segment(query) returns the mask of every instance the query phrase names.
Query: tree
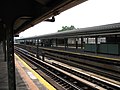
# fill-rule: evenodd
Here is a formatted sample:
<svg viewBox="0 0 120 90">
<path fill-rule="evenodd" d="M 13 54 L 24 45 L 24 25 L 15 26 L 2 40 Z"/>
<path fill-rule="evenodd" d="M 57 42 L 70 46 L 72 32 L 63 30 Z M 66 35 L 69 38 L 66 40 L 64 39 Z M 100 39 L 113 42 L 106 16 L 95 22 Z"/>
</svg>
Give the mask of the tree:
<svg viewBox="0 0 120 90">
<path fill-rule="evenodd" d="M 62 26 L 62 29 L 60 30 L 58 30 L 58 32 L 67 31 L 68 30 L 72 30 L 76 29 L 72 24 L 70 27 L 66 26 Z"/>
</svg>

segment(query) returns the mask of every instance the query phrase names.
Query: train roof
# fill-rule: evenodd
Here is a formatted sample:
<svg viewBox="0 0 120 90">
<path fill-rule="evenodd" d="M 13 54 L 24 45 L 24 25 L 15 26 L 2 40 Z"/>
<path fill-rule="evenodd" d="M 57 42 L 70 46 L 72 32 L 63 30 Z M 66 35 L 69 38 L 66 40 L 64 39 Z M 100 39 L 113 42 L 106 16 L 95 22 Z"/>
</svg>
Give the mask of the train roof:
<svg viewBox="0 0 120 90">
<path fill-rule="evenodd" d="M 47 39 L 54 38 L 59 38 L 74 37 L 78 37 L 93 36 L 103 36 L 108 35 L 119 34 L 120 32 L 120 23 L 113 23 L 115 24 L 110 24 L 98 26 L 84 28 L 74 29 L 76 30 L 71 30 L 60 32 L 49 34 L 37 36 L 26 38 L 21 38 L 24 39 L 38 39 L 39 38 L 44 39 L 49 38 Z"/>
</svg>

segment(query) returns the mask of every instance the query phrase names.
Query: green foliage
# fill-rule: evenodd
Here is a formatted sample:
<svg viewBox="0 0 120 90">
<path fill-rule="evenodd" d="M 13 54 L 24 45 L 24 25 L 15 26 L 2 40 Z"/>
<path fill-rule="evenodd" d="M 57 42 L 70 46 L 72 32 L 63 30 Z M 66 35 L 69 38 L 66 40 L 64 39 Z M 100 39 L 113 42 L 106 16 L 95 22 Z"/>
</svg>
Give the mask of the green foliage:
<svg viewBox="0 0 120 90">
<path fill-rule="evenodd" d="M 57 31 L 59 32 L 66 31 L 76 29 L 72 24 L 70 27 L 66 26 L 62 26 L 62 29 Z"/>
</svg>

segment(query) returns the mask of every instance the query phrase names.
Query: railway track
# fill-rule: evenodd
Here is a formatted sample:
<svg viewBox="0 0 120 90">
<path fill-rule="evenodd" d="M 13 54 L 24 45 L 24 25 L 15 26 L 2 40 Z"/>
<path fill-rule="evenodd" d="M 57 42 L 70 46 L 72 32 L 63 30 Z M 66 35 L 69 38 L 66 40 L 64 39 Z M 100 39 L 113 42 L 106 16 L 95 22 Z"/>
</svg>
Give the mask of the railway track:
<svg viewBox="0 0 120 90">
<path fill-rule="evenodd" d="M 97 85 L 104 87 L 104 88 L 111 89 L 111 90 L 114 90 L 115 88 L 117 89 L 119 89 L 120 87 L 119 85 L 120 85 L 120 82 L 113 81 L 111 80 L 111 82 L 107 82 L 110 81 L 110 80 L 106 81 L 104 79 L 102 79 L 100 81 L 101 75 L 100 78 L 95 77 L 96 75 L 94 76 L 94 75 L 86 74 L 84 70 L 84 73 L 81 73 L 80 69 L 79 71 L 74 70 L 74 68 L 71 68 L 71 67 L 70 68 L 69 67 L 66 67 L 66 65 L 64 66 L 63 62 L 62 65 L 59 64 L 59 62 L 57 64 L 56 61 L 53 60 L 53 62 L 51 64 L 65 71 L 69 72 L 88 81 L 92 82 L 93 83 L 97 84 Z M 112 83 L 111 82 L 119 83 L 119 85 Z M 118 88 L 116 88 L 117 86 Z M 49 62 L 49 61 L 46 61 Z M 104 78 L 102 77 L 102 78 Z M 80 72 L 79 72 L 80 71 Z"/>
<path fill-rule="evenodd" d="M 59 84 L 63 86 L 61 87 L 64 87 L 64 89 L 71 90 L 97 90 L 97 89 L 101 90 L 108 89 L 113 90 L 117 90 L 119 89 L 119 85 L 118 87 L 116 86 L 111 85 L 107 83 L 103 82 L 100 81 L 90 77 L 91 76 L 86 76 L 79 73 L 71 70 L 67 68 L 66 68 L 54 63 L 54 64 L 51 65 L 47 63 L 37 59 L 34 57 L 33 56 L 35 55 L 28 52 L 27 51 L 22 49 L 18 50 L 18 48 L 15 48 L 15 52 L 16 52 L 23 57 L 28 60 L 36 66 L 43 72 L 50 77 Z"/>
<path fill-rule="evenodd" d="M 101 62 L 97 61 L 96 62 L 83 59 L 82 59 L 78 57 L 78 58 L 75 56 L 67 55 L 63 53 L 61 53 L 61 54 L 49 51 L 44 51 L 45 56 L 61 62 L 74 66 L 82 69 L 88 71 L 95 73 L 100 75 L 105 76 L 111 79 L 113 79 L 119 81 L 120 79 L 120 73 L 119 69 L 120 71 L 120 66 L 116 66 L 104 63 L 99 63 Z"/>
<path fill-rule="evenodd" d="M 39 55 L 42 55 L 43 52 L 45 56 L 61 62 L 71 65 L 75 67 L 77 67 L 84 70 L 91 72 L 107 77 L 111 79 L 113 79 L 117 81 L 120 81 L 120 61 L 114 60 L 108 60 L 104 58 L 100 58 L 94 57 L 86 56 L 79 54 L 63 51 L 50 49 L 49 48 L 45 48 L 39 47 Z M 18 45 L 18 46 L 23 48 L 29 50 L 27 51 L 32 51 L 32 53 L 36 53 L 37 50 L 35 46 L 32 46 L 32 47 L 28 45 L 28 46 L 21 45 L 21 46 Z"/>
</svg>

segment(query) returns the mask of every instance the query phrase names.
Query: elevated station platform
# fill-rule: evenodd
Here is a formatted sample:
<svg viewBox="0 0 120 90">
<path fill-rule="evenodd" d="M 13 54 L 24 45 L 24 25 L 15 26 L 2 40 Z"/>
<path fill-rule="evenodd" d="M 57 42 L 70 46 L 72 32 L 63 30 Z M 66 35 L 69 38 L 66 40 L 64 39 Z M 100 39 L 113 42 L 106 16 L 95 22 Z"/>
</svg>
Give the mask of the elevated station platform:
<svg viewBox="0 0 120 90">
<path fill-rule="evenodd" d="M 7 62 L 4 61 L 4 57 L 2 45 L 0 42 L 0 90 L 8 90 L 8 75 L 7 66 Z"/>
<path fill-rule="evenodd" d="M 79 54 L 79 53 L 83 55 L 88 56 L 99 58 L 109 59 L 113 60 L 112 59 L 119 61 L 120 61 L 120 55 L 109 54 L 101 53 L 92 52 L 86 51 L 79 49 L 69 47 L 65 49 L 64 47 L 53 47 L 51 48 L 50 49 L 51 49 L 54 50 L 58 50 L 63 51 L 70 52 L 74 54 L 77 53 L 75 54 Z M 48 50 L 49 48 L 45 48 Z"/>
<path fill-rule="evenodd" d="M 0 90 L 9 90 L 8 83 L 8 76 L 7 63 L 4 58 L 3 47 L 3 46 L 0 42 Z M 29 90 L 27 85 L 26 84 L 23 80 L 19 73 L 18 72 L 17 68 L 16 71 L 16 90 Z"/>
<path fill-rule="evenodd" d="M 15 54 L 13 55 L 15 55 L 14 60 L 15 58 L 15 67 L 16 83 L 16 90 L 49 90 L 47 89 L 53 90 L 57 90 L 45 80 L 40 76 L 31 68 L 30 69 L 29 65 L 26 64 L 20 57 Z M 9 90 L 8 79 L 7 61 L 5 61 L 4 57 L 3 46 L 4 45 L 0 44 L 0 90 Z"/>
</svg>

